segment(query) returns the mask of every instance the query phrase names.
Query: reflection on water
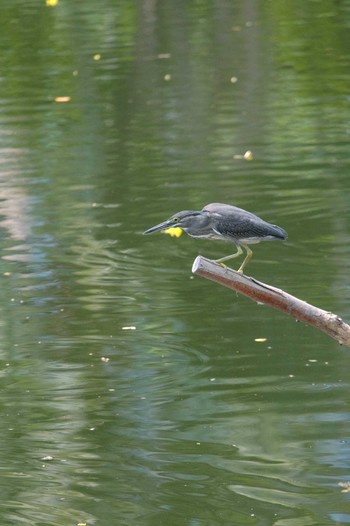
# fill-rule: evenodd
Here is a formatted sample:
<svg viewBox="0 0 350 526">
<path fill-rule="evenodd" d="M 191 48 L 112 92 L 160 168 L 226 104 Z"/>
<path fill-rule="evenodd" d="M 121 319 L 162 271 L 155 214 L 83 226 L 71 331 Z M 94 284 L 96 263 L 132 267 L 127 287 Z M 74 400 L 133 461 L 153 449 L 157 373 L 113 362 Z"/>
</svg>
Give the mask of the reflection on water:
<svg viewBox="0 0 350 526">
<path fill-rule="evenodd" d="M 104 2 L 104 6 L 87 1 L 82 5 L 61 3 L 51 8 L 23 1 L 4 3 L 3 92 L 0 104 L 1 161 L 0 165 L 1 287 L 0 353 L 2 386 L 1 485 L 0 524 L 61 524 L 236 525 L 314 526 L 349 523 L 349 394 L 348 352 L 320 332 L 191 275 L 192 260 L 200 253 L 212 258 L 227 255 L 230 245 L 188 238 L 144 237 L 142 231 L 180 209 L 200 209 L 208 202 L 227 202 L 245 208 L 289 231 L 287 243 L 257 245 L 248 272 L 350 320 L 348 283 L 348 95 L 347 2 L 332 7 L 320 2 L 259 6 L 253 2 L 198 2 L 192 5 L 146 2 L 138 4 Z M 241 157 L 249 149 L 254 153 L 251 162 Z M 54 102 L 57 96 L 71 97 L 67 103 Z"/>
</svg>

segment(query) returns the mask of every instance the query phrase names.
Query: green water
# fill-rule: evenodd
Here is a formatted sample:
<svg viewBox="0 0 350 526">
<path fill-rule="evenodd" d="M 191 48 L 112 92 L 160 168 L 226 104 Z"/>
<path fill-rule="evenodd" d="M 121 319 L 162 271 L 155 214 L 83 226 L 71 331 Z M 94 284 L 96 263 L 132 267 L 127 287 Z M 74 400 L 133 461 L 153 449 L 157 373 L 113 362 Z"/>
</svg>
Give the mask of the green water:
<svg viewBox="0 0 350 526">
<path fill-rule="evenodd" d="M 233 250 L 228 244 L 162 235 L 143 236 L 141 232 L 182 209 L 199 209 L 209 202 L 226 202 L 249 210 L 289 231 L 288 242 L 257 245 L 247 273 L 350 320 L 349 258 L 350 254 L 349 100 L 350 1 L 219 1 L 61 2 L 50 8 L 42 1 L 3 0 L 1 9 L 0 154 L 0 368 L 1 374 L 0 525 L 175 526 L 324 526 L 350 523 L 350 493 L 338 484 L 350 482 L 350 352 L 314 329 L 191 274 L 192 261 L 199 254 L 218 259 Z M 252 151 L 252 161 L 242 158 L 247 150 Z"/>
</svg>

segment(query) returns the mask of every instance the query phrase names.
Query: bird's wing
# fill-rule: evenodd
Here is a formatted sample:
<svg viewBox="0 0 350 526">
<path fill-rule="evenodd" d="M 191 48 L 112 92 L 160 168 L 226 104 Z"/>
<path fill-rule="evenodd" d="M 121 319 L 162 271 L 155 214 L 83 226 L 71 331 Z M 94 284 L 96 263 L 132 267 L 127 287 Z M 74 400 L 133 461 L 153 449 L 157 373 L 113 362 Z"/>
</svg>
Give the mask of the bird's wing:
<svg viewBox="0 0 350 526">
<path fill-rule="evenodd" d="M 288 236 L 284 230 L 276 225 L 270 224 L 252 213 L 240 208 L 230 205 L 218 203 L 212 203 L 205 206 L 203 210 L 216 217 L 216 221 L 213 227 L 217 234 L 236 240 L 259 238 L 261 240 L 264 238 L 275 238 L 284 239 Z"/>
<path fill-rule="evenodd" d="M 224 236 L 238 240 L 249 239 L 262 239 L 265 237 L 281 237 L 280 228 L 268 223 L 258 218 L 252 214 L 232 214 L 229 216 L 222 217 L 221 219 L 215 227 L 218 233 Z"/>
</svg>

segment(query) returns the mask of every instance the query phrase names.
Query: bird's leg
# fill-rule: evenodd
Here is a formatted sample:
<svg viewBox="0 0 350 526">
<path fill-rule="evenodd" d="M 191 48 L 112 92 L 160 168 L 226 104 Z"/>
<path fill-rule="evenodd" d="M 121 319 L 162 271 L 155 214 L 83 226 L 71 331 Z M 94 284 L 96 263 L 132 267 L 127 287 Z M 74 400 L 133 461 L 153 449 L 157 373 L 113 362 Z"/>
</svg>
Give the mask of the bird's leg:
<svg viewBox="0 0 350 526">
<path fill-rule="evenodd" d="M 225 268 L 226 268 L 226 264 L 225 266 L 223 262 L 229 260 L 229 259 L 233 259 L 239 257 L 243 252 L 241 247 L 240 246 L 236 247 L 238 248 L 237 252 L 235 254 L 224 257 L 217 260 L 215 260 L 215 262 L 220 264 L 221 265 Z"/>
<path fill-rule="evenodd" d="M 246 250 L 247 254 L 246 257 L 243 262 L 238 271 L 239 273 L 243 273 L 243 271 L 245 267 L 251 259 L 253 255 L 253 253 L 251 249 L 246 245 L 243 245 Z"/>
</svg>

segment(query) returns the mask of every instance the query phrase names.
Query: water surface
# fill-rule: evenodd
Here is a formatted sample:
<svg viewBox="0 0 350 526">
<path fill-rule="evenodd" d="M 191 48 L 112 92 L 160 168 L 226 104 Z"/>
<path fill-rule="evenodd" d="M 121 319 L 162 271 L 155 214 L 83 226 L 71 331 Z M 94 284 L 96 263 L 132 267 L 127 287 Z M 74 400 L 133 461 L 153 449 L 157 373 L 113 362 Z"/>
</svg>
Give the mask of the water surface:
<svg viewBox="0 0 350 526">
<path fill-rule="evenodd" d="M 182 209 L 199 209 L 209 202 L 227 202 L 247 209 L 288 230 L 288 242 L 257 245 L 247 273 L 350 320 L 348 274 L 349 248 L 349 2 L 270 3 L 266 2 L 112 2 L 60 3 L 53 8 L 39 2 L 18 0 L 2 3 L 0 133 L 1 318 L 0 349 L 2 385 L 1 408 L 1 525 L 40 524 L 234 526 L 239 525 L 318 526 L 350 523 L 349 492 L 349 352 L 322 333 L 191 274 L 192 261 L 199 253 L 217 259 L 233 249 L 225 244 L 162 235 L 142 236 L 144 230 Z M 253 153 L 251 162 L 243 158 L 247 149 Z"/>
</svg>

